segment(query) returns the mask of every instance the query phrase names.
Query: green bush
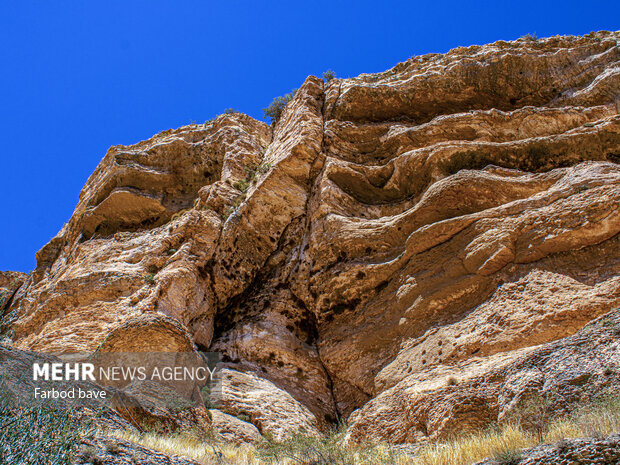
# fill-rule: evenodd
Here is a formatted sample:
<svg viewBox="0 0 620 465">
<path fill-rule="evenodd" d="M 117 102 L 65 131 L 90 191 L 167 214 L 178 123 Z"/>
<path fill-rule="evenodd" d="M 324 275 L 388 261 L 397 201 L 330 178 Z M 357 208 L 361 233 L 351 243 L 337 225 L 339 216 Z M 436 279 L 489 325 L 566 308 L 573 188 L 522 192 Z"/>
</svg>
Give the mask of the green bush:
<svg viewBox="0 0 620 465">
<path fill-rule="evenodd" d="M 235 181 L 232 186 L 242 192 L 246 192 L 250 186 L 252 182 L 245 179 L 240 179 L 242 180 Z"/>
<path fill-rule="evenodd" d="M 522 457 L 522 451 L 518 449 L 506 449 L 495 453 L 493 459 L 493 463 L 499 465 L 517 465 L 520 461 Z"/>
<path fill-rule="evenodd" d="M 336 75 L 334 71 L 332 70 L 328 70 L 323 73 L 322 77 L 325 82 L 329 82 L 333 79 L 336 78 Z"/>
<path fill-rule="evenodd" d="M 31 399 L 26 401 L 18 398 L 8 390 L 5 383 L 0 382 L 0 452 L 0 463 L 19 465 L 33 464 L 62 465 L 73 463 L 73 457 L 80 442 L 80 431 L 81 423 L 76 412 L 71 409 L 52 401 L 42 402 Z"/>
<path fill-rule="evenodd" d="M 205 386 L 201 388 L 201 393 L 205 408 L 208 410 L 215 409 L 216 407 L 214 403 L 212 402 L 211 397 L 211 393 L 210 388 L 207 384 Z"/>
<path fill-rule="evenodd" d="M 294 97 L 298 89 L 293 89 L 291 92 L 283 96 L 276 97 L 267 108 L 263 109 L 264 117 L 270 119 L 272 124 L 275 124 L 280 118 L 286 106 Z"/>
<path fill-rule="evenodd" d="M 282 441 L 276 441 L 264 434 L 265 440 L 257 445 L 257 457 L 267 463 L 294 463 L 320 465 L 355 465 L 359 464 L 372 465 L 395 465 L 397 457 L 392 450 L 388 448 L 382 449 L 368 445 L 353 445 L 347 446 L 342 444 L 343 424 L 340 429 L 336 429 L 324 436 L 318 437 L 305 434 L 301 431 Z"/>
</svg>

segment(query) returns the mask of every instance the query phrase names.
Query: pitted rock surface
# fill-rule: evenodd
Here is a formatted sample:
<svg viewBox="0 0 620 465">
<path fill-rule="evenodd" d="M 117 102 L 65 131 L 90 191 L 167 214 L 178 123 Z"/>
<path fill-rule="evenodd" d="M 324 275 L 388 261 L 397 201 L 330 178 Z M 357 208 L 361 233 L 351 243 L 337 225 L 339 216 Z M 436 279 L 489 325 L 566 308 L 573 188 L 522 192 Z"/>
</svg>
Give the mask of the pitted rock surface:
<svg viewBox="0 0 620 465">
<path fill-rule="evenodd" d="M 604 332 L 605 342 L 576 343 L 585 325 L 620 305 L 620 165 L 620 52 L 618 32 L 599 32 L 584 36 L 498 42 L 412 58 L 385 72 L 326 82 L 309 76 L 273 127 L 238 113 L 223 115 L 212 121 L 165 132 L 133 146 L 112 146 L 84 187 L 74 214 L 58 234 L 37 253 L 37 269 L 29 276 L 19 276 L 4 304 L 16 348 L 45 352 L 112 350 L 208 350 L 221 352 L 235 386 L 226 402 L 227 413 L 249 409 L 251 421 L 261 431 L 283 436 L 301 427 L 314 434 L 343 418 L 349 420 L 351 439 L 383 438 L 395 442 L 411 442 L 449 435 L 466 416 L 473 428 L 494 420 L 519 397 L 518 377 L 525 365 L 544 367 L 547 359 L 525 362 L 550 347 L 566 351 L 569 360 L 583 347 L 609 357 L 618 339 Z M 582 387 L 584 391 L 603 381 L 594 360 Z M 444 380 L 453 373 L 461 382 L 447 388 Z"/>
</svg>

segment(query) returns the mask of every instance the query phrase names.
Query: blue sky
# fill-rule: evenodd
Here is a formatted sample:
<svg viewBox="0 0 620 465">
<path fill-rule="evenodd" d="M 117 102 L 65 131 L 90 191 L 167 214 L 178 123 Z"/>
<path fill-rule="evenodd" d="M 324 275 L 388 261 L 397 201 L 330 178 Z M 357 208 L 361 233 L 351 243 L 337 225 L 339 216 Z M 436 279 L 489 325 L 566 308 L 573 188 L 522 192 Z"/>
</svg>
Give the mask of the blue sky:
<svg viewBox="0 0 620 465">
<path fill-rule="evenodd" d="M 34 254 L 67 222 L 77 202 L 80 189 L 110 145 L 136 143 L 160 131 L 211 118 L 230 107 L 260 119 L 271 99 L 299 86 L 307 75 L 334 69 L 339 77 L 382 71 L 413 55 L 446 51 L 454 47 L 515 39 L 527 33 L 536 33 L 539 37 L 560 34 L 584 34 L 594 30 L 620 30 L 620 1 L 463 2 L 323 1 L 288 2 L 226 1 L 53 1 L 5 1 L 0 3 L 0 63 L 0 111 L 2 226 L 0 230 L 0 270 L 31 271 L 35 266 Z"/>
</svg>

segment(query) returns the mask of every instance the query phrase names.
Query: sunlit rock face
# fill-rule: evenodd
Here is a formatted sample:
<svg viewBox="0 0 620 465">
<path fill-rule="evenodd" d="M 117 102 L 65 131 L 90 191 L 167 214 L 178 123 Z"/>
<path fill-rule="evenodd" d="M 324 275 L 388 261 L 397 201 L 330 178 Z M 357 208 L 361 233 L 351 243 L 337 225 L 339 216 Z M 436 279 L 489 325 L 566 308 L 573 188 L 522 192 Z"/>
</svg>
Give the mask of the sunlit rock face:
<svg viewBox="0 0 620 465">
<path fill-rule="evenodd" d="M 17 276 L 19 291 L 11 287 L 4 312 L 13 312 L 13 345 L 33 351 L 116 350 L 175 351 L 199 349 L 223 353 L 229 386 L 221 407 L 224 414 L 244 413 L 259 431 L 281 437 L 300 428 L 315 435 L 341 418 L 349 419 L 349 439 L 415 442 L 484 426 L 502 417 L 530 387 L 555 383 L 563 390 L 578 370 L 587 370 L 579 389 L 565 388 L 572 396 L 595 395 L 618 378 L 600 375 L 600 357 L 618 358 L 617 314 L 589 341 L 581 328 L 617 307 L 620 301 L 620 165 L 620 53 L 618 34 L 603 32 L 583 36 L 500 42 L 412 58 L 385 72 L 326 82 L 309 76 L 272 127 L 239 113 L 223 115 L 208 123 L 167 131 L 133 146 L 112 146 L 84 187 L 74 214 L 60 232 L 37 255 L 38 267 L 29 277 Z M 223 431 L 240 429 L 239 437 L 255 437 L 252 427 L 220 415 Z M 565 372 L 554 371 L 551 351 L 566 353 Z M 580 369 L 575 361 L 583 353 L 594 358 Z"/>
</svg>

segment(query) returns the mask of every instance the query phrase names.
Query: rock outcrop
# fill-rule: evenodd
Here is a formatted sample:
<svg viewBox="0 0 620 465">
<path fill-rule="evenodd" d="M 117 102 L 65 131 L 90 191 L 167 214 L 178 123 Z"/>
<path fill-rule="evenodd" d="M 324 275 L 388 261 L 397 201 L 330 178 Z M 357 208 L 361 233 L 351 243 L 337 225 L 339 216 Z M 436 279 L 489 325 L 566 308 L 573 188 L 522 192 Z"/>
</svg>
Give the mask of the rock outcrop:
<svg viewBox="0 0 620 465">
<path fill-rule="evenodd" d="M 560 465 L 569 465 L 585 463 L 593 465 L 607 465 L 620 463 L 620 434 L 614 434 L 606 438 L 590 438 L 582 439 L 564 440 L 552 445 L 546 445 L 523 451 L 521 455 L 515 457 L 511 464 L 516 465 L 545 465 L 549 464 Z M 498 461 L 494 460 L 486 460 L 475 465 L 498 465 Z"/>
<path fill-rule="evenodd" d="M 16 348 L 38 351 L 163 351 L 208 350 L 222 353 L 227 374 L 220 406 L 224 414 L 246 414 L 259 431 L 280 437 L 300 428 L 315 434 L 341 419 L 349 419 L 351 440 L 384 439 L 396 442 L 412 442 L 447 436 L 457 428 L 480 427 L 503 416 L 530 386 L 583 386 L 583 392 L 618 382 L 617 369 L 609 376 L 601 374 L 603 359 L 617 367 L 618 334 L 607 328 L 590 341 L 586 324 L 606 314 L 617 328 L 617 313 L 608 313 L 620 305 L 620 52 L 618 33 L 599 32 L 584 36 L 498 42 L 412 58 L 383 73 L 326 81 L 310 76 L 272 127 L 239 113 L 222 115 L 211 122 L 164 132 L 136 145 L 112 147 L 84 186 L 74 214 L 64 227 L 37 255 L 37 268 L 10 298 L 12 341 Z M 556 367 L 557 353 L 565 353 L 565 372 Z M 446 387 L 449 376 L 459 381 Z M 589 362 L 578 367 L 579 356 Z"/>
</svg>

